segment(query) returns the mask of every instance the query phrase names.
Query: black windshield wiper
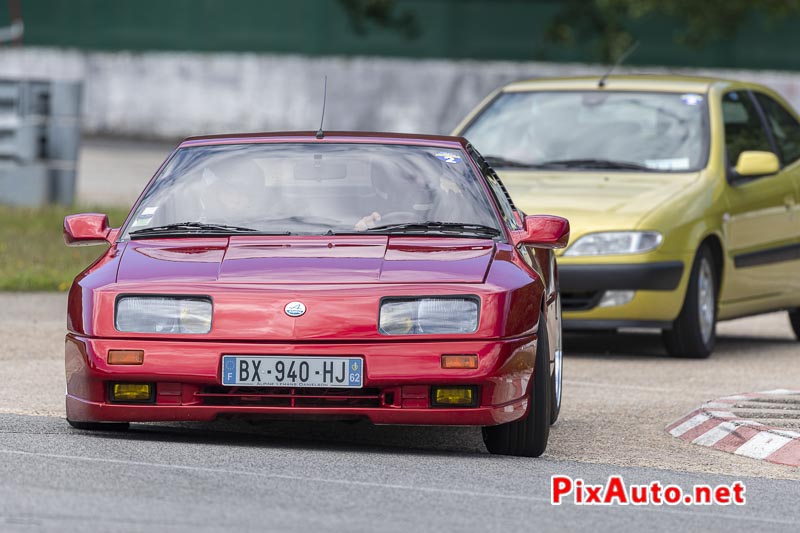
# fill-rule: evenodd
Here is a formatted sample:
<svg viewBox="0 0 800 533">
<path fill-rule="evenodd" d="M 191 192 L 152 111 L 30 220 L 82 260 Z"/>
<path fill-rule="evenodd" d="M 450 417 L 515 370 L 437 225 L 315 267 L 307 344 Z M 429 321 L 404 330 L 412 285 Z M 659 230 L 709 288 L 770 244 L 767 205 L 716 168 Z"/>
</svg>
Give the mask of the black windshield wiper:
<svg viewBox="0 0 800 533">
<path fill-rule="evenodd" d="M 541 168 L 576 168 L 599 169 L 614 169 L 641 170 L 652 171 L 652 168 L 636 163 L 624 161 L 620 161 L 604 159 L 597 159 L 587 158 L 585 159 L 571 159 L 547 161 L 540 163 L 534 166 Z"/>
<path fill-rule="evenodd" d="M 536 164 L 514 160 L 494 155 L 487 156 L 484 156 L 484 160 L 491 166 L 497 168 L 533 168 L 537 166 Z"/>
<path fill-rule="evenodd" d="M 131 231 L 129 236 L 133 239 L 157 236 L 210 235 L 226 235 L 239 233 L 254 234 L 260 234 L 258 230 L 251 228 L 221 224 L 193 222 L 182 222 Z M 290 234 L 288 232 L 279 234 Z"/>
<path fill-rule="evenodd" d="M 365 232 L 378 233 L 426 234 L 433 233 L 439 234 L 444 233 L 462 235 L 476 235 L 494 237 L 502 235 L 501 231 L 493 227 L 477 224 L 445 222 L 428 221 L 424 222 L 389 224 L 373 227 L 365 230 Z"/>
</svg>

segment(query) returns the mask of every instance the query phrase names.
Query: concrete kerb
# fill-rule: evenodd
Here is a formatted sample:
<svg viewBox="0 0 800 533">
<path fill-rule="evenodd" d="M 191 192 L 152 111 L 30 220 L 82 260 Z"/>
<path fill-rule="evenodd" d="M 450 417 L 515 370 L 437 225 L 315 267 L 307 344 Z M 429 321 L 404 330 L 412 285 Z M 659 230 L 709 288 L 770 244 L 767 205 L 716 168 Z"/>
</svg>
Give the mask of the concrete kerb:
<svg viewBox="0 0 800 533">
<path fill-rule="evenodd" d="M 800 466 L 800 432 L 760 422 L 743 416 L 734 412 L 738 409 L 748 410 L 740 406 L 749 403 L 761 403 L 775 410 L 774 404 L 785 404 L 790 411 L 794 405 L 800 406 L 800 390 L 776 389 L 768 391 L 748 393 L 722 397 L 705 403 L 697 409 L 680 418 L 667 426 L 665 430 L 673 436 L 694 444 L 774 463 L 797 467 Z M 793 418 L 787 418 L 791 423 L 795 423 Z"/>
</svg>

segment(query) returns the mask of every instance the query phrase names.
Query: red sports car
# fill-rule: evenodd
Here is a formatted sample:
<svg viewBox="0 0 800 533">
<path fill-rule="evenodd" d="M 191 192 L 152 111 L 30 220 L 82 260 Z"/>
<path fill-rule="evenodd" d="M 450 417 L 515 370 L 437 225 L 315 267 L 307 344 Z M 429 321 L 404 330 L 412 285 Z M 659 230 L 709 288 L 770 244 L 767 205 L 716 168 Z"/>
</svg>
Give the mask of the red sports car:
<svg viewBox="0 0 800 533">
<path fill-rule="evenodd" d="M 558 418 L 561 399 L 561 316 L 556 262 L 552 249 L 567 245 L 569 222 L 556 216 L 525 216 L 515 206 L 495 173 L 463 137 L 331 132 L 232 135 L 188 138 L 172 153 L 143 192 L 122 228 L 109 228 L 105 214 L 70 215 L 64 222 L 65 241 L 71 245 L 109 243 L 111 248 L 75 279 L 69 294 L 66 346 L 67 420 L 79 429 L 125 428 L 129 422 L 211 420 L 221 416 L 365 419 L 377 424 L 480 425 L 489 452 L 538 457 L 546 448 L 550 425 Z"/>
</svg>

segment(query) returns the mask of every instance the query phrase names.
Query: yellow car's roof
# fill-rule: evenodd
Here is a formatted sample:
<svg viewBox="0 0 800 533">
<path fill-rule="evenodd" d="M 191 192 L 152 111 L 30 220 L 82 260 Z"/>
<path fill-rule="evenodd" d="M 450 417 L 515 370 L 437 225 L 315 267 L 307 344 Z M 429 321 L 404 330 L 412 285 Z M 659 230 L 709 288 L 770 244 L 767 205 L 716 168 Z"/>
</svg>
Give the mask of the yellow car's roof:
<svg viewBox="0 0 800 533">
<path fill-rule="evenodd" d="M 741 83 L 719 78 L 676 75 L 611 75 L 606 80 L 605 87 L 601 88 L 597 86 L 602 75 L 590 76 L 555 78 L 543 78 L 515 81 L 502 88 L 503 92 L 515 92 L 539 90 L 620 90 L 694 92 L 707 92 L 711 85 L 718 83 Z"/>
</svg>

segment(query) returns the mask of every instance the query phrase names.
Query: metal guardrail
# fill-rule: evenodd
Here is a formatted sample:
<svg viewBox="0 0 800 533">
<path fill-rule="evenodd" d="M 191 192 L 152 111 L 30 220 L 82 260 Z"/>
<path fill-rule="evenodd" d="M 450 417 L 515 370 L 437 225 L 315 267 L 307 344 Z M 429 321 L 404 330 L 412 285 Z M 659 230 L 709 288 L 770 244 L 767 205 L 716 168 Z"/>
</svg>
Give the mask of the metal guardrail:
<svg viewBox="0 0 800 533">
<path fill-rule="evenodd" d="M 80 113 L 82 86 L 80 82 L 32 80 L 6 80 L 0 80 L 0 203 L 33 206 L 49 203 L 72 204 L 74 200 L 77 165 L 80 145 Z"/>
</svg>

